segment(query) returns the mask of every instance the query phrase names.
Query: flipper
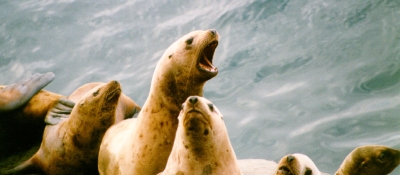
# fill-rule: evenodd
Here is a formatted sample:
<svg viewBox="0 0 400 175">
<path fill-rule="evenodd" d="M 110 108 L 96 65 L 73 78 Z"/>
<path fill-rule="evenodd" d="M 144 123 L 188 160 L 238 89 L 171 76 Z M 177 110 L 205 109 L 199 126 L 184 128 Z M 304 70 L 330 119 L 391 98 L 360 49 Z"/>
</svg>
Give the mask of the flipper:
<svg viewBox="0 0 400 175">
<path fill-rule="evenodd" d="M 53 80 L 55 76 L 53 72 L 47 72 L 49 73 L 41 74 L 35 74 L 32 76 L 16 83 L 5 87 L 2 89 L 0 89 L 0 112 L 3 112 L 10 111 L 19 107 L 20 107 L 28 102 L 32 97 Z"/>
<path fill-rule="evenodd" d="M 2 174 L 8 175 L 25 174 L 41 174 L 43 173 L 35 164 L 32 158 L 15 167 L 9 170 L 7 170 L 4 172 L 0 172 Z"/>
<path fill-rule="evenodd" d="M 49 125 L 55 125 L 67 118 L 68 118 L 75 104 L 73 101 L 64 98 L 60 98 L 55 106 L 49 110 L 45 118 L 45 123 Z"/>
</svg>

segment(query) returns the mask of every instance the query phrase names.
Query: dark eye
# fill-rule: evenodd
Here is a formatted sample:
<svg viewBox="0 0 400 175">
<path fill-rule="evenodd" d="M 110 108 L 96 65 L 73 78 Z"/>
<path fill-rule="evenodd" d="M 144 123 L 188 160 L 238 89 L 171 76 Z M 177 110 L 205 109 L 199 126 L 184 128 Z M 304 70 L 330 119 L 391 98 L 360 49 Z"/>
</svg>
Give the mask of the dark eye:
<svg viewBox="0 0 400 175">
<path fill-rule="evenodd" d="M 93 95 L 94 97 L 98 95 L 99 94 L 99 90 L 98 90 L 94 92 L 93 91 Z"/>
<path fill-rule="evenodd" d="M 307 168 L 304 175 L 312 175 L 312 170 L 308 168 Z"/>
<path fill-rule="evenodd" d="M 185 41 L 187 45 L 191 45 L 193 41 L 193 37 L 190 38 Z"/>
<path fill-rule="evenodd" d="M 214 105 L 211 103 L 208 104 L 209 109 L 213 112 L 214 110 Z"/>
<path fill-rule="evenodd" d="M 378 158 L 379 160 L 383 161 L 387 156 L 386 157 L 385 153 L 381 153 Z"/>
</svg>

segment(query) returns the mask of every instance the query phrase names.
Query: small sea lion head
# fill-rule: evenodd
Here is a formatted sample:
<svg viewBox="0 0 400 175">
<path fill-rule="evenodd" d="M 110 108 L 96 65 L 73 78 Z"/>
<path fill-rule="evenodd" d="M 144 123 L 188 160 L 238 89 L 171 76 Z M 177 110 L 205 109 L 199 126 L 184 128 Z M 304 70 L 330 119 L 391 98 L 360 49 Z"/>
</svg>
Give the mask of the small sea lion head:
<svg viewBox="0 0 400 175">
<path fill-rule="evenodd" d="M 98 85 L 91 90 L 89 91 L 81 97 L 78 103 L 78 110 L 80 110 L 80 113 L 84 115 L 91 116 L 98 116 L 98 113 L 100 116 L 107 115 L 114 115 L 115 113 L 115 109 L 118 103 L 118 100 L 121 94 L 121 87 L 118 81 L 110 81 L 110 82 Z"/>
<path fill-rule="evenodd" d="M 182 104 L 183 108 L 179 116 L 179 119 L 184 129 L 187 136 L 197 142 L 206 141 L 208 137 L 212 136 L 214 133 L 212 128 L 217 127 L 223 122 L 223 116 L 215 105 L 205 98 L 197 96 L 189 96 L 183 105 Z"/>
<path fill-rule="evenodd" d="M 337 173 L 339 175 L 344 174 L 348 174 L 353 175 L 351 174 L 374 175 L 384 175 L 388 174 L 394 170 L 398 166 L 400 162 L 400 152 L 399 150 L 380 145 L 369 145 L 365 146 L 362 146 L 355 149 L 349 154 L 343 162 Z"/>
<path fill-rule="evenodd" d="M 295 153 L 297 154 L 290 154 L 283 157 L 279 162 L 278 167 L 276 173 L 276 175 L 320 175 L 320 172 L 312 160 L 307 156 L 303 154 Z"/>
</svg>

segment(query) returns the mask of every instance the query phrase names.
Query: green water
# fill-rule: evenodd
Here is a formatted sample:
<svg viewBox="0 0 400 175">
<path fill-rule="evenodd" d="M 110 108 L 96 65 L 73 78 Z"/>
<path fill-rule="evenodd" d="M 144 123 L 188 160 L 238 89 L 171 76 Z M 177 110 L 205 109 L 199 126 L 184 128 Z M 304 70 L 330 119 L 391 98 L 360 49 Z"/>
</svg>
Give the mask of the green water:
<svg viewBox="0 0 400 175">
<path fill-rule="evenodd" d="M 37 72 L 43 73 L 50 71 L 56 73 L 56 79 L 45 89 L 67 95 L 86 82 L 117 80 L 122 83 L 123 91 L 142 106 L 148 94 L 151 76 L 158 60 L 166 48 L 177 39 L 193 30 L 215 28 L 221 37 L 213 62 L 219 69 L 219 75 L 205 85 L 205 97 L 212 101 L 224 115 L 230 138 L 238 158 L 260 158 L 277 161 L 285 154 L 299 152 L 309 155 L 321 171 L 333 174 L 350 151 L 358 146 L 368 144 L 381 144 L 400 149 L 400 0 L 356 0 L 348 1 L 308 0 L 230 1 L 225 0 L 217 1 L 176 2 L 170 1 L 85 1 L 63 0 L 23 1 L 0 1 L 0 84 L 8 84 Z M 399 169 L 391 174 L 400 174 Z"/>
</svg>

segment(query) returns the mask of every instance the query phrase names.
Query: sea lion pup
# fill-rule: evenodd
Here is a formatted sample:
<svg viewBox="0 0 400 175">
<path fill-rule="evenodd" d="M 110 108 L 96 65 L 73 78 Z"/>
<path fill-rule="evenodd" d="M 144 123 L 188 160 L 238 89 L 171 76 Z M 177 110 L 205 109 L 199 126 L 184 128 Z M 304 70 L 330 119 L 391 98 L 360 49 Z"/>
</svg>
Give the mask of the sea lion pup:
<svg viewBox="0 0 400 175">
<path fill-rule="evenodd" d="M 107 83 L 99 82 L 92 82 L 81 86 L 68 96 L 68 99 L 61 99 L 56 106 L 49 111 L 45 118 L 46 124 L 54 125 L 58 123 L 64 119 L 69 117 L 70 112 L 75 103 L 77 103 L 80 98 L 86 93 L 94 88 L 98 86 Z M 118 104 L 116 114 L 116 123 L 117 123 L 125 119 L 132 118 L 136 112 L 137 114 L 141 110 L 140 106 L 135 103 L 132 99 L 125 95 L 126 94 L 121 93 Z"/>
<path fill-rule="evenodd" d="M 196 96 L 191 96 L 185 102 L 178 118 L 179 122 L 173 147 L 165 169 L 160 175 L 174 175 L 178 174 L 199 175 L 238 175 L 242 174 L 237 163 L 236 156 L 230 142 L 226 127 L 224 123 L 222 114 L 219 112 L 218 108 L 205 98 Z"/>
<path fill-rule="evenodd" d="M 143 106 L 141 111 L 136 119 L 127 119 L 112 127 L 108 130 L 101 144 L 99 155 L 99 170 L 100 174 L 127 174 L 154 175 L 164 170 L 170 153 L 172 148 L 178 123 L 177 115 L 178 116 L 181 108 L 181 104 L 191 95 L 203 96 L 203 87 L 206 81 L 217 75 L 217 68 L 212 65 L 213 55 L 218 44 L 219 36 L 216 30 L 206 30 L 204 31 L 194 31 L 184 36 L 172 44 L 165 52 L 159 61 L 155 69 L 152 79 L 149 95 Z"/>
<path fill-rule="evenodd" d="M 51 72 L 43 74 L 37 74 L 11 85 L 7 86 L 0 86 L 0 138 L 1 142 L 0 147 L 0 158 L 5 157 L 14 153 L 17 151 L 21 151 L 31 147 L 32 146 L 40 143 L 45 125 L 43 121 L 48 110 L 56 103 L 59 98 L 63 98 L 64 96 L 41 89 L 54 80 L 55 75 Z"/>
<path fill-rule="evenodd" d="M 41 146 L 37 153 L 30 159 L 18 166 L 8 172 L 8 174 L 40 173 L 47 174 L 97 174 L 98 151 L 104 134 L 109 127 L 115 123 L 115 116 L 119 99 L 121 92 L 120 84 L 116 81 L 111 81 L 108 83 L 99 85 L 83 95 L 73 109 L 69 117 L 56 125 L 47 125 L 44 132 Z"/>
<path fill-rule="evenodd" d="M 350 153 L 347 156 L 336 173 L 335 175 L 386 175 L 393 171 L 400 163 L 400 150 L 390 148 L 385 146 L 377 145 L 368 145 L 366 146 L 362 146 L 355 149 Z"/>
<path fill-rule="evenodd" d="M 307 156 L 303 154 L 295 153 L 297 154 L 290 154 L 285 156 L 279 161 L 276 173 L 276 175 L 321 175 L 321 173 L 318 169 L 317 167 L 311 159 Z"/>
</svg>

